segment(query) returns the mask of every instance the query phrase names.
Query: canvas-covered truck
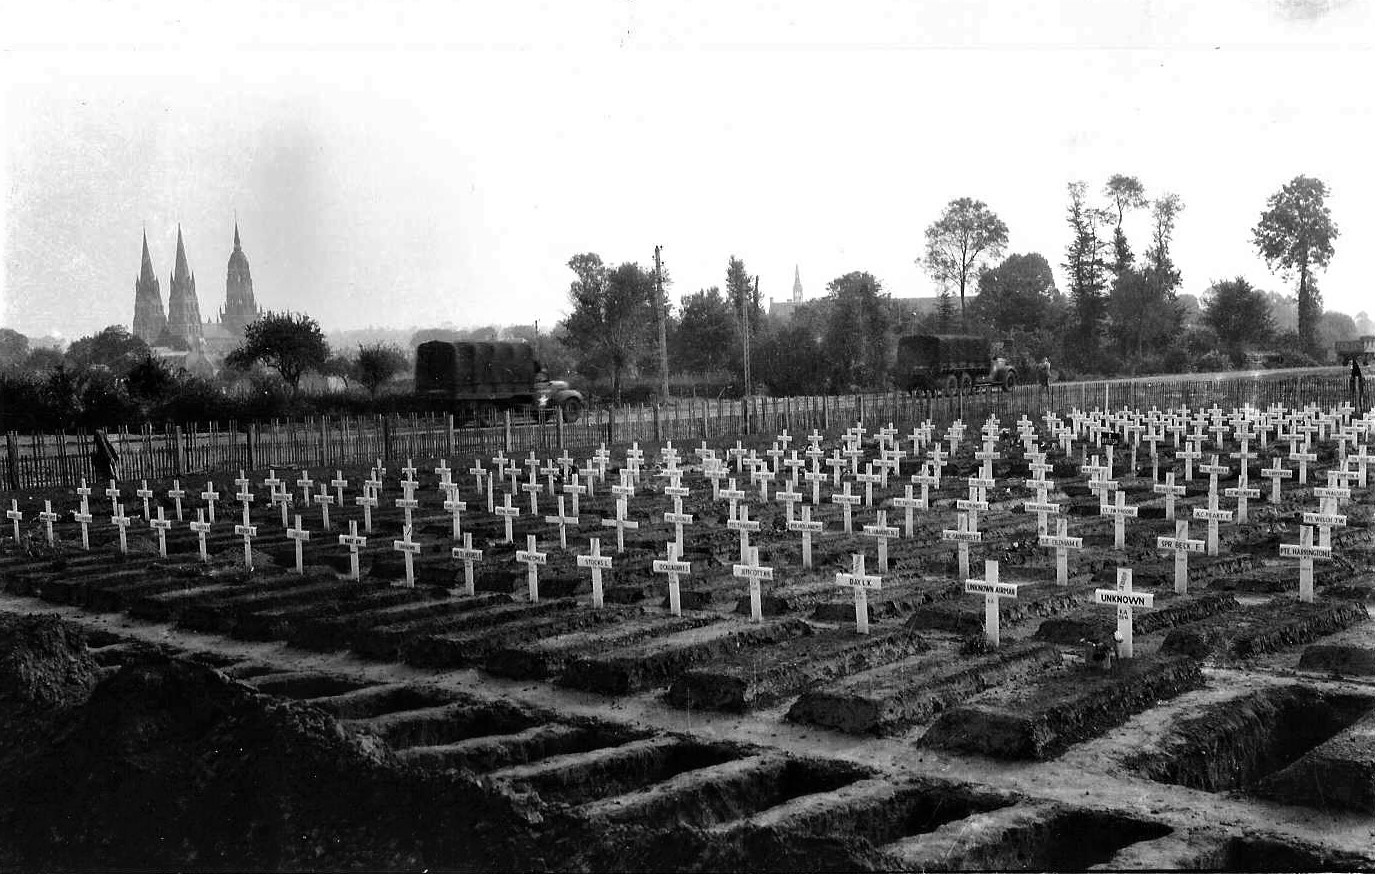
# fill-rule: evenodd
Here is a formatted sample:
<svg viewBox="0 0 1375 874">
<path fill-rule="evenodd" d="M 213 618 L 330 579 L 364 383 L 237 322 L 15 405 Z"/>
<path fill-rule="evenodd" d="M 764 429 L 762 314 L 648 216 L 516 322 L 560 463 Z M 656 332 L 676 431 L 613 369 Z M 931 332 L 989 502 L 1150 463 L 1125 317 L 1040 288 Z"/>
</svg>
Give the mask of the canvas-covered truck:
<svg viewBox="0 0 1375 874">
<path fill-rule="evenodd" d="M 569 423 L 577 421 L 584 409 L 584 396 L 565 381 L 548 379 L 530 344 L 522 342 L 436 341 L 423 342 L 416 348 L 415 391 L 465 420 L 478 418 L 487 411 L 529 406 L 542 410 L 555 410 Z"/>
<path fill-rule="evenodd" d="M 989 387 L 1009 391 L 1017 385 L 1018 375 L 1015 368 L 993 353 L 992 344 L 987 338 L 975 335 L 932 334 L 902 336 L 898 342 L 897 367 L 896 373 L 898 386 L 908 392 L 952 396 L 971 393 L 978 387 Z"/>
</svg>

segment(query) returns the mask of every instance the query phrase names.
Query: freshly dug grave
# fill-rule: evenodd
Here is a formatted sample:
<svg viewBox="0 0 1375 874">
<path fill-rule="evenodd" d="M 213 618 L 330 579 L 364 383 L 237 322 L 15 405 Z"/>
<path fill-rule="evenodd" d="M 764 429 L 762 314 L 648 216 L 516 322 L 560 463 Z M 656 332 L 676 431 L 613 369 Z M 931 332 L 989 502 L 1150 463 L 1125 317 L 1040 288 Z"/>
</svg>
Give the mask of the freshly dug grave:
<svg viewBox="0 0 1375 874">
<path fill-rule="evenodd" d="M 1369 620 L 1364 604 L 1349 602 L 1324 602 L 1304 603 L 1292 598 L 1279 597 L 1265 603 L 1246 607 L 1175 628 L 1165 638 L 1159 651 L 1163 654 L 1183 654 L 1200 659 L 1211 658 L 1223 661 L 1236 661 L 1304 644 Z"/>
<path fill-rule="evenodd" d="M 1096 736 L 1148 708 L 1204 684 L 1199 662 L 1184 656 L 1149 656 L 1121 661 L 1111 673 L 1085 668 L 1066 669 L 1017 687 L 1004 687 L 990 691 L 968 703 L 943 712 L 921 740 L 923 745 L 1008 759 L 1052 759 L 1071 745 Z"/>
<path fill-rule="evenodd" d="M 1208 592 L 1181 596 L 1168 591 L 1157 595 L 1156 609 L 1133 612 L 1133 635 L 1144 635 L 1225 613 L 1241 606 L 1231 594 L 1216 592 Z M 1116 618 L 1114 613 L 1099 606 L 1095 609 L 1085 609 L 1066 616 L 1048 618 L 1041 623 L 1034 635 L 1035 639 L 1062 645 L 1076 645 L 1086 641 L 1097 643 L 1111 641 L 1116 628 Z"/>
<path fill-rule="evenodd" d="M 1256 787 L 1255 794 L 1285 803 L 1297 804 L 1326 809 L 1375 814 L 1375 713 L 1368 713 L 1349 728 L 1310 750 L 1292 764 L 1268 776 Z M 1367 706 L 1375 705 L 1375 701 L 1366 700 Z"/>
<path fill-rule="evenodd" d="M 201 870 L 266 869 L 538 868 L 531 831 L 513 798 L 453 773 L 435 774 L 400 763 L 374 740 L 347 732 L 322 710 L 266 697 L 210 668 L 185 660 L 165 659 L 118 670 L 51 726 L 52 733 L 42 741 L 8 748 L 0 767 L 0 832 L 10 836 L 0 850 L 0 867 L 18 870 L 164 869 Z M 84 686 L 79 677 L 67 689 L 77 697 Z M 49 629 L 38 636 L 58 644 Z"/>
<path fill-rule="evenodd" d="M 1298 669 L 1303 671 L 1326 672 L 1340 676 L 1375 676 L 1375 650 L 1349 645 L 1313 645 L 1306 648 L 1299 662 Z"/>
<path fill-rule="evenodd" d="M 1375 698 L 1327 693 L 1296 684 L 1252 692 L 1211 707 L 1201 715 L 1181 722 L 1150 748 L 1138 751 L 1126 761 L 1131 769 L 1154 780 L 1214 792 L 1233 790 L 1249 791 L 1269 775 L 1284 769 L 1339 733 L 1375 707 Z"/>
</svg>

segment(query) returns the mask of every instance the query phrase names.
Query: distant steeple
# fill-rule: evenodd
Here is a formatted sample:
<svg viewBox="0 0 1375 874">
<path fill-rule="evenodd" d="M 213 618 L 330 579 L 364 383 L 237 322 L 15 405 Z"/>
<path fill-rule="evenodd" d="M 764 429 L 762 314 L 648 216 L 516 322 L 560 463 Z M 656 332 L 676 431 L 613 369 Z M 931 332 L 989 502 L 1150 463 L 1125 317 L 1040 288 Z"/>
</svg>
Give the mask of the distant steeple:
<svg viewBox="0 0 1375 874">
<path fill-rule="evenodd" d="M 238 225 L 235 219 L 234 232 L 234 247 L 227 264 L 225 305 L 221 314 L 221 321 L 224 326 L 241 337 L 246 326 L 257 319 L 260 313 L 255 301 L 252 277 L 248 261 L 242 249 Z"/>
<path fill-rule="evenodd" d="M 800 281 L 800 271 L 797 265 L 795 265 L 795 278 L 792 290 L 792 301 L 795 303 L 801 303 L 803 300 L 803 292 L 802 285 Z"/>
<path fill-rule="evenodd" d="M 189 269 L 181 229 L 178 224 L 175 264 L 170 283 L 167 325 L 169 338 L 176 346 L 184 346 L 189 350 L 196 350 L 201 347 L 203 335 L 194 275 Z"/>
<path fill-rule="evenodd" d="M 141 268 L 135 283 L 135 311 L 132 326 L 132 333 L 149 344 L 155 344 L 166 327 L 167 321 L 160 292 L 160 286 L 153 268 L 145 229 L 143 236 Z"/>
</svg>

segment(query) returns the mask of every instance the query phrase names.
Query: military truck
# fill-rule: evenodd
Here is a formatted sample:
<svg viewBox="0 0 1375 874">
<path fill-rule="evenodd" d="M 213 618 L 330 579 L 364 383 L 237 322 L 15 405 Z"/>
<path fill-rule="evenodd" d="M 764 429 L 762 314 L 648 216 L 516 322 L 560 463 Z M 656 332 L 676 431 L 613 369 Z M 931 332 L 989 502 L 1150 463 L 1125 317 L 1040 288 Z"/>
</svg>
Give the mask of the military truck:
<svg viewBox="0 0 1375 874">
<path fill-rule="evenodd" d="M 971 393 L 979 386 L 1011 391 L 1017 384 L 1018 376 L 1015 368 L 993 353 L 992 344 L 987 338 L 975 335 L 935 334 L 906 335 L 899 339 L 896 376 L 899 387 L 908 392 L 952 396 Z"/>
<path fill-rule="evenodd" d="M 557 411 L 568 424 L 577 421 L 585 407 L 583 396 L 565 381 L 548 379 L 530 344 L 523 342 L 452 342 L 435 340 L 422 343 L 416 348 L 415 391 L 464 420 L 478 419 L 484 412 L 530 406 L 542 411 Z"/>
<path fill-rule="evenodd" d="M 1335 341 L 1335 349 L 1338 360 L 1344 365 L 1349 365 L 1353 359 L 1358 361 L 1363 366 L 1369 366 L 1375 359 L 1375 335 L 1362 335 L 1359 339 Z"/>
</svg>

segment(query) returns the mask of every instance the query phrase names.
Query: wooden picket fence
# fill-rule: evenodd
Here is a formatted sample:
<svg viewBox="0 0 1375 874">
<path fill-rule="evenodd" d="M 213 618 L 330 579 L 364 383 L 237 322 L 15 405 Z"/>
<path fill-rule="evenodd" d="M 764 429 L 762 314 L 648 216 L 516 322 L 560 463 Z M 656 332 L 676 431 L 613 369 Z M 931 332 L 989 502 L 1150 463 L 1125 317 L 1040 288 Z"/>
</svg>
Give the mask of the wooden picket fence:
<svg viewBox="0 0 1375 874">
<path fill-rule="evenodd" d="M 1170 408 L 1309 406 L 1327 408 L 1353 400 L 1343 374 L 1330 372 L 1268 376 L 1264 372 L 1207 380 L 1136 379 L 1058 384 L 1049 390 L 1024 385 L 1011 392 L 984 392 L 958 397 L 917 397 L 898 392 L 832 396 L 758 397 L 742 400 L 681 399 L 660 405 L 590 407 L 578 422 L 566 424 L 551 415 L 524 408 L 490 416 L 485 421 L 464 424 L 445 414 L 337 417 L 325 416 L 296 420 L 119 429 L 108 434 L 119 454 L 121 479 L 181 477 L 203 472 L 277 468 L 328 468 L 402 459 L 449 459 L 453 466 L 500 452 L 549 454 L 565 450 L 585 456 L 602 444 L 659 446 L 670 440 L 684 447 L 705 441 L 712 445 L 765 443 L 784 430 L 798 436 L 817 431 L 830 438 L 859 421 L 872 428 L 889 423 L 904 430 L 928 420 L 942 429 L 956 419 L 979 424 L 994 415 L 1007 424 L 1024 415 L 1036 420 L 1049 410 L 1064 415 L 1075 409 Z M 93 436 L 86 432 L 24 435 L 7 433 L 4 484 L 10 490 L 77 485 L 82 478 L 95 482 L 92 466 Z"/>
</svg>

